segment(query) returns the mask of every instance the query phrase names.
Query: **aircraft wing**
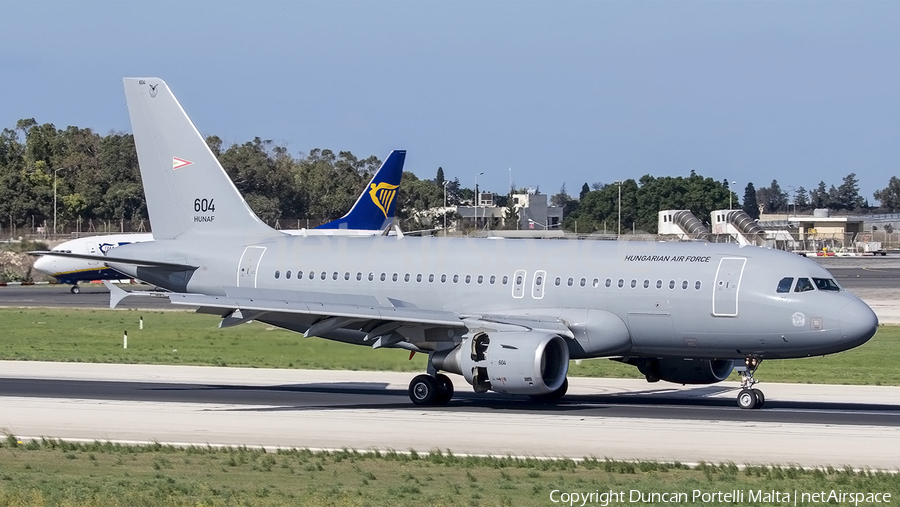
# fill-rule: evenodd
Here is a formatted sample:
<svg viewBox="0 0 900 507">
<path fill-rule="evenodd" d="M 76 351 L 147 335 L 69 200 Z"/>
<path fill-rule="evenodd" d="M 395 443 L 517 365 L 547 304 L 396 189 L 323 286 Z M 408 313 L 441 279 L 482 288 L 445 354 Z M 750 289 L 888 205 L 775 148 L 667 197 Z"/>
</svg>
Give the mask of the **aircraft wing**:
<svg viewBox="0 0 900 507">
<path fill-rule="evenodd" d="M 492 314 L 462 314 L 449 311 L 419 308 L 408 302 L 370 296 L 263 289 L 227 288 L 224 296 L 172 293 L 168 297 L 173 304 L 200 307 L 201 312 L 223 314 L 222 328 L 251 320 L 272 320 L 285 321 L 301 319 L 310 324 L 307 336 L 342 328 L 359 329 L 370 323 L 379 323 L 374 329 L 386 329 L 388 333 L 402 327 L 399 333 L 410 342 L 421 334 L 410 330 L 447 329 L 463 332 L 469 330 L 542 330 L 573 339 L 574 335 L 564 322 L 555 317 L 502 315 Z M 453 333 L 438 333 L 439 341 L 452 341 Z M 368 333 L 374 337 L 380 334 L 373 330 Z M 428 340 L 434 341 L 434 335 Z"/>
<path fill-rule="evenodd" d="M 466 327 L 465 323 L 453 312 L 439 311 L 381 305 L 360 305 L 351 300 L 345 301 L 317 302 L 297 300 L 273 299 L 263 299 L 247 297 L 215 296 L 192 294 L 173 294 L 168 297 L 173 304 L 244 311 L 287 314 L 298 314 L 325 317 L 337 317 L 358 320 L 378 320 L 446 327 Z"/>
</svg>

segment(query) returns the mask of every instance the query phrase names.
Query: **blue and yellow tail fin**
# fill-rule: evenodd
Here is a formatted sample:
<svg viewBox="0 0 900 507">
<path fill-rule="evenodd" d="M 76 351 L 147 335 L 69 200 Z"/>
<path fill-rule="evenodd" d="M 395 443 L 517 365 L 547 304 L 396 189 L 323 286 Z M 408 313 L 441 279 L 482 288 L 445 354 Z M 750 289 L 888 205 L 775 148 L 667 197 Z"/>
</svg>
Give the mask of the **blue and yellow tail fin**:
<svg viewBox="0 0 900 507">
<path fill-rule="evenodd" d="M 406 154 L 406 150 L 396 150 L 391 152 L 365 189 L 349 212 L 340 218 L 317 227 L 317 229 L 383 230 L 389 226 L 393 220 L 397 194 L 399 189 Z"/>
</svg>

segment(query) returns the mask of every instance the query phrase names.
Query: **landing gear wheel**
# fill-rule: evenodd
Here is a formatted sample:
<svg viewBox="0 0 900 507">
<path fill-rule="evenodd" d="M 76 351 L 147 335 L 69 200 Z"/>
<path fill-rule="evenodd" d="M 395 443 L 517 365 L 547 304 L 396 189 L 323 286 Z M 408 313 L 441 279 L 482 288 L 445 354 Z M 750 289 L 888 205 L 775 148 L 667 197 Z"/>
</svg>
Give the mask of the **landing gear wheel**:
<svg viewBox="0 0 900 507">
<path fill-rule="evenodd" d="M 454 387 L 451 379 L 447 376 L 443 374 L 436 374 L 435 378 L 437 385 L 437 391 L 432 404 L 439 405 L 446 405 L 452 399 L 454 392 Z"/>
<path fill-rule="evenodd" d="M 738 395 L 737 401 L 738 406 L 742 409 L 752 409 L 757 408 L 759 401 L 757 396 L 754 390 L 750 389 L 742 389 Z"/>
<path fill-rule="evenodd" d="M 568 380 L 566 378 L 560 387 L 556 390 L 549 393 L 538 395 L 530 395 L 530 398 L 537 403 L 541 403 L 550 404 L 558 402 L 566 393 L 568 388 Z"/>
<path fill-rule="evenodd" d="M 80 292 L 80 287 L 76 286 L 78 285 L 73 285 L 70 290 L 71 293 L 74 294 L 79 294 Z"/>
<path fill-rule="evenodd" d="M 758 389 L 753 389 L 753 391 L 757 398 L 757 403 L 755 407 L 753 408 L 759 409 L 763 408 L 763 407 L 765 403 L 765 397 L 762 391 Z"/>
<path fill-rule="evenodd" d="M 762 391 L 754 387 L 759 381 L 754 378 L 754 374 L 763 360 L 757 357 L 749 356 L 745 358 L 745 370 L 741 373 L 741 390 L 738 395 L 737 402 L 738 406 L 743 409 L 758 409 L 762 408 L 765 402 L 765 397 Z"/>
<path fill-rule="evenodd" d="M 421 405 L 429 405 L 434 404 L 439 392 L 439 383 L 435 378 L 425 374 L 414 377 L 409 385 L 409 397 L 414 404 Z"/>
</svg>

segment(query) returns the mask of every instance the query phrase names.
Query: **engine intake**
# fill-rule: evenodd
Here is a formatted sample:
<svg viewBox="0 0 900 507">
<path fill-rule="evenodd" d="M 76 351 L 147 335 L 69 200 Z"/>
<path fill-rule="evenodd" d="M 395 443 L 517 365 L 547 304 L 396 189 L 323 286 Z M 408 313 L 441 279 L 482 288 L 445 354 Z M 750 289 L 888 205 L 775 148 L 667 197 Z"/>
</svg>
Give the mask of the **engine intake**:
<svg viewBox="0 0 900 507">
<path fill-rule="evenodd" d="M 431 360 L 437 369 L 463 375 L 477 392 L 488 390 L 510 394 L 521 394 L 536 395 L 550 393 L 560 388 L 565 380 L 568 371 L 569 349 L 564 339 L 557 335 L 529 331 L 525 332 L 514 332 L 478 333 L 473 336 L 468 336 L 455 348 L 435 353 Z"/>
</svg>

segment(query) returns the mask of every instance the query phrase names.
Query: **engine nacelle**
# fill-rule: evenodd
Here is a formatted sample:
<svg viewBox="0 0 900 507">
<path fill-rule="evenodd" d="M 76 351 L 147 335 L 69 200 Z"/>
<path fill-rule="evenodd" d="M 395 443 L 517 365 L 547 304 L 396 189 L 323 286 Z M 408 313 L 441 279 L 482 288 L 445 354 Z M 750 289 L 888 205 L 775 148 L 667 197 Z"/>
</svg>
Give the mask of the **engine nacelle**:
<svg viewBox="0 0 900 507">
<path fill-rule="evenodd" d="M 728 378 L 734 367 L 734 360 L 691 359 L 677 358 L 631 358 L 625 362 L 635 365 L 646 377 L 648 381 L 653 382 L 660 380 L 682 384 L 710 384 L 720 382 Z"/>
<path fill-rule="evenodd" d="M 504 393 L 536 395 L 550 393 L 560 388 L 565 381 L 568 369 L 569 351 L 565 340 L 557 335 L 533 332 L 508 332 L 480 333 L 465 337 L 460 345 L 452 349 L 435 353 L 432 360 L 437 369 L 463 375 L 478 393 L 490 390 Z"/>
</svg>

